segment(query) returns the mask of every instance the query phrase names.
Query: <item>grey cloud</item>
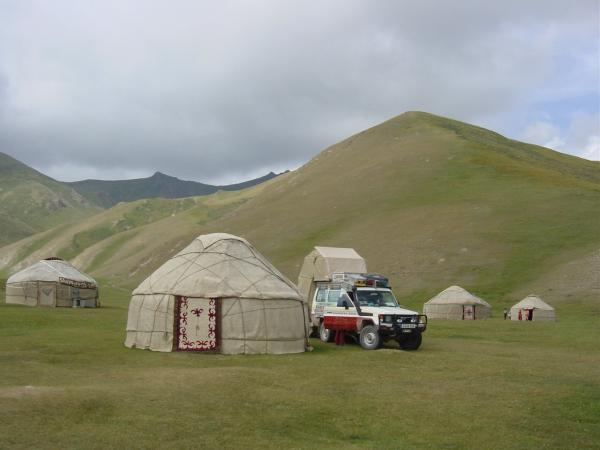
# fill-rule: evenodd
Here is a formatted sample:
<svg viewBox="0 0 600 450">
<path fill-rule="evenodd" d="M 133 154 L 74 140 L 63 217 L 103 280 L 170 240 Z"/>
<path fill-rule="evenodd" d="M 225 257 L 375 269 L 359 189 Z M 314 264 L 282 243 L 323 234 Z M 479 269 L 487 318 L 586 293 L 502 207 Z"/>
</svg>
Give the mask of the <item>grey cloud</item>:
<svg viewBox="0 0 600 450">
<path fill-rule="evenodd" d="M 597 31 L 598 3 L 582 1 L 567 7 L 564 2 L 453 2 L 337 1 L 322 2 L 278 1 L 242 2 L 135 2 L 108 1 L 93 5 L 81 2 L 31 2 L 0 5 L 5 14 L 0 14 L 0 149 L 42 169 L 50 166 L 60 179 L 61 163 L 69 161 L 62 178 L 77 178 L 77 167 L 97 170 L 112 178 L 127 171 L 148 172 L 159 170 L 185 178 L 212 181 L 255 174 L 257 170 L 297 166 L 331 143 L 409 109 L 425 110 L 497 128 L 502 132 L 517 132 L 509 117 L 534 115 L 539 95 L 568 83 L 576 96 L 593 89 L 595 62 L 586 70 L 587 78 L 572 71 L 560 71 L 558 78 L 552 74 L 559 52 L 592 39 Z"/>
</svg>

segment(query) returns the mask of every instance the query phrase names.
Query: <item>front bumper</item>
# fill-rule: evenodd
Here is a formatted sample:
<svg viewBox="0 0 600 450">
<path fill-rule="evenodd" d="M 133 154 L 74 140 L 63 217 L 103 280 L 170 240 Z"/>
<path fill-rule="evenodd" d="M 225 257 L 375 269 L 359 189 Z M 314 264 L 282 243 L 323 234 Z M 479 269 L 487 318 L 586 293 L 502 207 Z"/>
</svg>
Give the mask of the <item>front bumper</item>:
<svg viewBox="0 0 600 450">
<path fill-rule="evenodd" d="M 380 322 L 379 329 L 382 334 L 392 337 L 416 333 L 417 332 L 422 333 L 426 331 L 427 325 L 427 315 L 418 315 L 416 323 L 412 321 L 414 316 L 394 316 L 392 322 Z"/>
</svg>

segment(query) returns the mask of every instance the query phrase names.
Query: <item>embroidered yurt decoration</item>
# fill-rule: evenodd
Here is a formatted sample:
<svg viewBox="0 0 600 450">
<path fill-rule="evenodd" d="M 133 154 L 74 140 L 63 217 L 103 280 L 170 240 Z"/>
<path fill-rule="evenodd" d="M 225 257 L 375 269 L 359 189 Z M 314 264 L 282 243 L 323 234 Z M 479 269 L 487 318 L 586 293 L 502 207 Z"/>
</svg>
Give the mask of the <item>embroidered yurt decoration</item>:
<svg viewBox="0 0 600 450">
<path fill-rule="evenodd" d="M 178 323 L 176 341 L 178 350 L 199 351 L 216 350 L 218 345 L 217 336 L 217 303 L 216 299 L 210 299 L 179 297 L 177 304 L 177 313 Z"/>
</svg>

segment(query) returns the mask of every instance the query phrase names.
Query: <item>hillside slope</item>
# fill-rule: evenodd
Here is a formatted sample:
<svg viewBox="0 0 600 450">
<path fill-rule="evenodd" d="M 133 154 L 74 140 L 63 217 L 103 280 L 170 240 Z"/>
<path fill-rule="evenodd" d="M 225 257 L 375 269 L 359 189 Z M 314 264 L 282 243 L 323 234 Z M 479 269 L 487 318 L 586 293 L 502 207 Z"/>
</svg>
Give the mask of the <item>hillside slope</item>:
<svg viewBox="0 0 600 450">
<path fill-rule="evenodd" d="M 226 231 L 243 234 L 268 255 L 290 276 L 296 276 L 304 254 L 314 245 L 354 246 L 367 260 L 369 269 L 389 274 L 400 295 L 424 299 L 451 284 L 462 284 L 491 299 L 515 298 L 524 286 L 536 288 L 536 280 L 548 271 L 569 261 L 595 254 L 600 247 L 600 164 L 509 139 L 482 128 L 425 113 L 409 112 L 351 137 L 327 149 L 285 180 L 241 208 L 235 218 L 222 221 L 219 225 Z M 579 294 L 597 298 L 593 275 Z"/>
<path fill-rule="evenodd" d="M 208 214 L 205 205 L 148 224 L 133 237 L 126 234 L 97 241 L 71 254 L 75 262 L 99 277 L 111 276 L 133 285 L 198 234 L 217 231 L 229 232 L 246 237 L 292 279 L 296 279 L 304 255 L 315 245 L 352 246 L 367 259 L 369 269 L 389 275 L 397 292 L 407 304 L 416 306 L 449 284 L 460 284 L 498 305 L 508 305 L 526 291 L 544 288 L 550 303 L 567 299 L 569 292 L 553 274 L 565 267 L 581 267 L 580 261 L 596 262 L 600 242 L 600 164 L 511 140 L 482 128 L 425 113 L 411 111 L 358 134 L 328 148 L 298 170 L 275 179 L 250 194 L 242 190 L 243 201 L 226 200 L 227 210 L 220 204 Z M 1 250 L 0 254 L 14 255 L 3 263 L 8 271 L 18 266 L 19 254 L 27 245 L 37 248 L 35 255 L 47 254 L 56 241 L 74 233 L 61 231 L 41 243 L 32 238 Z M 575 294 L 582 299 L 598 300 L 597 267 L 588 265 Z M 83 224 L 78 233 L 92 232 L 92 226 Z M 202 210 L 202 221 L 192 218 Z"/>
<path fill-rule="evenodd" d="M 100 209 L 93 206 L 84 198 L 72 189 L 55 180 L 40 173 L 6 154 L 0 152 L 0 245 L 9 243 L 41 231 L 54 227 L 59 224 L 90 215 L 96 212 Z"/>
<path fill-rule="evenodd" d="M 221 216 L 232 213 L 236 208 L 262 191 L 271 182 L 267 182 L 244 190 L 229 192 L 220 191 L 212 195 L 177 199 L 147 199 L 130 202 L 123 202 L 112 208 L 74 223 L 63 225 L 0 248 L 0 277 L 4 277 L 38 260 L 51 256 L 57 256 L 71 261 L 77 266 L 98 276 L 116 278 L 118 283 L 128 283 L 130 279 L 137 280 L 162 263 L 165 257 L 177 251 L 188 243 L 189 236 L 195 236 L 199 228 Z"/>
<path fill-rule="evenodd" d="M 181 198 L 211 194 L 221 190 L 229 191 L 247 188 L 269 180 L 277 176 L 274 172 L 261 177 L 236 184 L 219 186 L 184 180 L 164 174 L 159 171 L 150 177 L 127 180 L 86 180 L 64 183 L 70 186 L 91 202 L 106 208 L 112 207 L 118 203 L 150 198 Z"/>
</svg>

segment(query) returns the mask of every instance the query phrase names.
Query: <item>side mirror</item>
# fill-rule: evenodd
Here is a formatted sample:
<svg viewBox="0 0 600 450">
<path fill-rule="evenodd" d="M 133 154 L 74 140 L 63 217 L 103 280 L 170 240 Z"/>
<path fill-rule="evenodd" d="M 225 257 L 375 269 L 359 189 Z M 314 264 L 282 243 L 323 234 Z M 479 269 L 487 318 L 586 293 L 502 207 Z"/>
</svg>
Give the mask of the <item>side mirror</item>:
<svg viewBox="0 0 600 450">
<path fill-rule="evenodd" d="M 344 308 L 347 310 L 349 309 L 349 306 L 347 300 L 344 300 L 343 303 Z"/>
</svg>

